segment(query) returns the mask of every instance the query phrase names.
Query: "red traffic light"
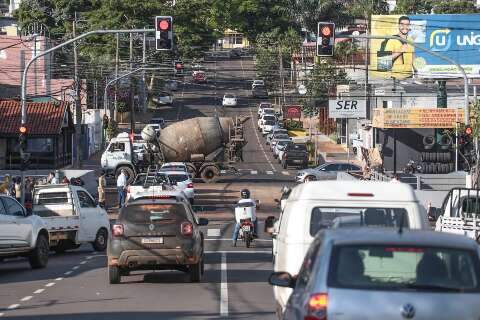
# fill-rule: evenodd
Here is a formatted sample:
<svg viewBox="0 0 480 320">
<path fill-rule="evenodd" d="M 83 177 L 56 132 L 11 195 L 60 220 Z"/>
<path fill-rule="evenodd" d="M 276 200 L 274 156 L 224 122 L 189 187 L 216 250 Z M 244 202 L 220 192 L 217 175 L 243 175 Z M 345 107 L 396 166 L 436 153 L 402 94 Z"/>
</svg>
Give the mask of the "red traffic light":
<svg viewBox="0 0 480 320">
<path fill-rule="evenodd" d="M 175 66 L 176 69 L 181 69 L 182 68 L 182 64 L 181 63 L 177 63 Z"/>
<path fill-rule="evenodd" d="M 167 31 L 170 27 L 170 21 L 168 20 L 160 20 L 158 23 L 158 28 L 162 31 Z"/>
<path fill-rule="evenodd" d="M 19 129 L 19 132 L 22 134 L 26 134 L 27 132 L 27 128 L 25 126 L 21 126 Z"/>
<path fill-rule="evenodd" d="M 323 26 L 321 29 L 321 34 L 326 37 L 330 36 L 332 33 L 332 31 L 330 27 L 328 26 Z"/>
<path fill-rule="evenodd" d="M 471 127 L 469 126 L 468 125 L 465 129 L 465 133 L 470 136 L 471 135 L 473 134 L 473 131 Z"/>
</svg>

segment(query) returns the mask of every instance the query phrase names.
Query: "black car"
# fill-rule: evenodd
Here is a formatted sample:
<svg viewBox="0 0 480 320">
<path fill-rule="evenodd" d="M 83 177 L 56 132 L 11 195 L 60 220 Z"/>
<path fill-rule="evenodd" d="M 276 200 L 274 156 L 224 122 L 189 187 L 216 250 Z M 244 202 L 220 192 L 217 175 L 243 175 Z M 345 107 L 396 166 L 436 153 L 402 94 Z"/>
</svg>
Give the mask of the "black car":
<svg viewBox="0 0 480 320">
<path fill-rule="evenodd" d="M 116 221 L 112 228 L 112 232 L 107 249 L 109 278 L 110 284 L 116 284 L 120 282 L 122 276 L 128 276 L 131 270 L 178 270 L 188 273 L 191 282 L 200 282 L 204 269 L 204 236 L 199 227 L 208 224 L 208 220 L 196 217 L 188 201 L 183 194 L 177 191 L 166 191 L 151 197 L 144 197 L 128 202 L 128 206 L 122 208 Z"/>
<path fill-rule="evenodd" d="M 255 86 L 252 90 L 252 97 L 255 98 L 268 98 L 268 92 L 265 86 Z"/>
<path fill-rule="evenodd" d="M 290 166 L 297 166 L 301 168 L 308 168 L 308 154 L 307 149 L 305 144 L 292 143 L 287 145 L 283 154 L 283 158 L 281 160 L 282 166 L 285 170 Z"/>
</svg>

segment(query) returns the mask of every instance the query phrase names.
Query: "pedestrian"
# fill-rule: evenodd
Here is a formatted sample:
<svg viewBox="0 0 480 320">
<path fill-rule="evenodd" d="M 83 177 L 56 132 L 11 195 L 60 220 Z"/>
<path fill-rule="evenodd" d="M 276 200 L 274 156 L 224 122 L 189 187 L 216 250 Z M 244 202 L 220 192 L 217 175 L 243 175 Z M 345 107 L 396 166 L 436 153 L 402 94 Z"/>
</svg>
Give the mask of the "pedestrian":
<svg viewBox="0 0 480 320">
<path fill-rule="evenodd" d="M 22 181 L 20 177 L 18 177 L 15 179 L 14 186 L 15 193 L 15 197 L 19 202 L 21 201 L 22 191 Z"/>
<path fill-rule="evenodd" d="M 106 210 L 106 200 L 105 196 L 106 180 L 106 172 L 103 170 L 102 170 L 98 179 L 98 201 L 100 206 Z"/>
<path fill-rule="evenodd" d="M 119 205 L 119 209 L 123 207 L 125 204 L 126 197 L 127 181 L 126 170 L 122 169 L 120 174 L 117 179 L 117 186 Z"/>
</svg>

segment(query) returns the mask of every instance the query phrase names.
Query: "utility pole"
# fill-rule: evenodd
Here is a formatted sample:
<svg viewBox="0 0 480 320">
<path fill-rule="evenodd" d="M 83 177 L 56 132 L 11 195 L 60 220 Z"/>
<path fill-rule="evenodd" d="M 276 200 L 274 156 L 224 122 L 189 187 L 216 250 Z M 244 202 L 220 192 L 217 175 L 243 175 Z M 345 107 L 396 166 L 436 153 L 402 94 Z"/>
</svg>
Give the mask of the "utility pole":
<svg viewBox="0 0 480 320">
<path fill-rule="evenodd" d="M 146 74 L 145 70 L 143 70 L 142 75 L 142 83 L 143 81 L 142 88 L 142 104 L 143 112 L 147 112 L 147 101 L 146 80 Z M 142 52 L 142 67 L 146 67 L 146 34 L 144 31 L 143 35 Z"/>
<path fill-rule="evenodd" d="M 82 150 L 81 145 L 81 134 L 82 112 L 80 98 L 80 91 L 78 69 L 78 61 L 77 46 L 74 42 L 73 46 L 74 62 L 74 87 L 75 95 L 74 99 L 75 111 L 75 121 L 76 119 L 75 128 L 76 155 L 75 160 L 74 167 L 78 169 L 81 168 L 81 154 Z M 76 11 L 74 15 L 73 28 L 73 38 L 77 37 L 76 36 L 76 30 L 77 14 Z"/>
<path fill-rule="evenodd" d="M 130 77 L 130 102 L 131 106 L 130 115 L 130 121 L 131 133 L 134 134 L 135 130 L 135 105 L 134 107 L 135 99 L 136 86 L 135 84 L 134 77 Z M 130 33 L 130 53 L 129 57 L 130 67 L 130 71 L 134 70 L 133 69 L 133 35 L 134 34 Z"/>
<path fill-rule="evenodd" d="M 115 68 L 115 78 L 118 78 L 118 74 L 119 56 L 119 35 L 117 32 L 116 37 L 116 49 Z M 110 119 L 114 119 L 117 120 L 117 91 L 118 87 L 116 83 L 115 86 L 114 101 L 114 105 L 113 112 L 112 111 L 111 107 L 110 109 Z"/>
<path fill-rule="evenodd" d="M 286 101 L 285 100 L 284 84 L 283 69 L 283 65 L 282 52 L 282 48 L 283 47 L 279 46 L 279 72 L 280 78 L 281 92 L 283 99 L 283 103 L 284 105 Z"/>
</svg>

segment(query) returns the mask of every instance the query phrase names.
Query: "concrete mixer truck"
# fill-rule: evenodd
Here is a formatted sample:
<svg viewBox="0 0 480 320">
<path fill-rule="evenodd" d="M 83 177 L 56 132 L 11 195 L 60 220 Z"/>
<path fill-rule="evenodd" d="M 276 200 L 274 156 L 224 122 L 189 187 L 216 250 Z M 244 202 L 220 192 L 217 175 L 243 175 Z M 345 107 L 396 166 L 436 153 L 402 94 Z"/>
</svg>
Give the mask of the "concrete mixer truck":
<svg viewBox="0 0 480 320">
<path fill-rule="evenodd" d="M 232 118 L 228 117 L 197 117 L 174 123 L 162 129 L 157 133 L 153 127 L 146 125 L 142 131 L 142 141 L 132 141 L 127 133 L 122 133 L 111 140 L 101 158 L 101 165 L 108 175 L 117 177 L 122 169 L 126 170 L 130 183 L 137 174 L 144 172 L 148 173 L 166 162 L 184 162 L 193 178 L 200 178 L 205 182 L 215 182 L 222 170 L 235 171 L 234 164 L 242 158 L 242 149 L 247 142 L 244 137 L 243 123 L 249 119 L 245 117 Z"/>
</svg>

